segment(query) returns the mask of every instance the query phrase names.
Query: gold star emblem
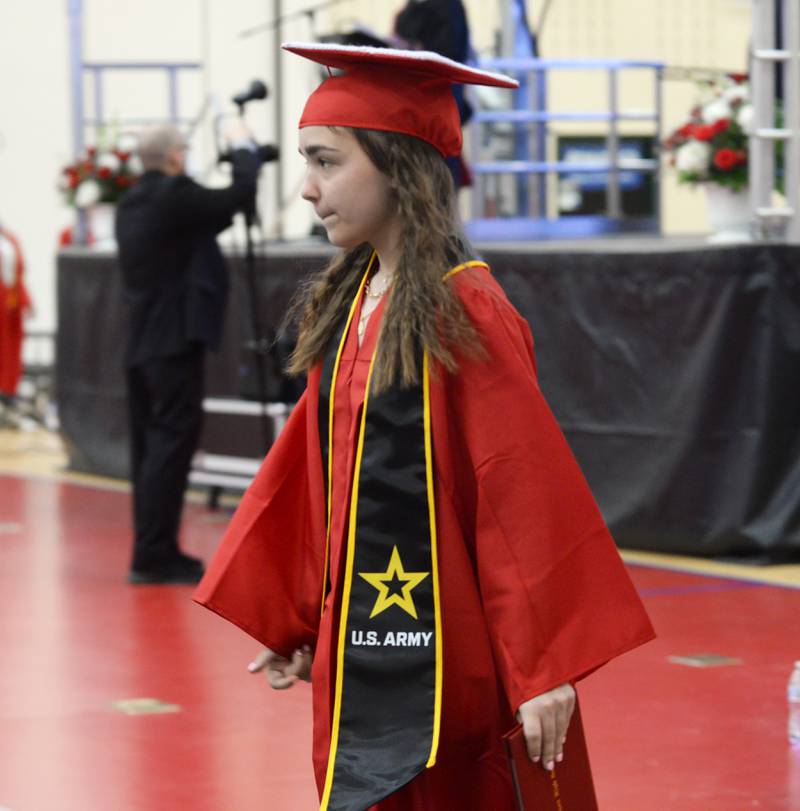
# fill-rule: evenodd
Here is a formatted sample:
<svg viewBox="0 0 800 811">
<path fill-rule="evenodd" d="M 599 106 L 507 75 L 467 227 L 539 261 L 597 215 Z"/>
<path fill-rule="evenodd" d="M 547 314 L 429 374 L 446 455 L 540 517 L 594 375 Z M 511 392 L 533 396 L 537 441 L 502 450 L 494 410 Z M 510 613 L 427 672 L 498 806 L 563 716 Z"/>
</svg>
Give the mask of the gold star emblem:
<svg viewBox="0 0 800 811">
<path fill-rule="evenodd" d="M 397 547 L 395 545 L 386 572 L 364 573 L 358 574 L 379 592 L 370 616 L 370 620 L 394 604 L 398 606 L 416 619 L 418 618 L 411 591 L 423 580 L 428 576 L 429 572 L 405 572 Z"/>
</svg>

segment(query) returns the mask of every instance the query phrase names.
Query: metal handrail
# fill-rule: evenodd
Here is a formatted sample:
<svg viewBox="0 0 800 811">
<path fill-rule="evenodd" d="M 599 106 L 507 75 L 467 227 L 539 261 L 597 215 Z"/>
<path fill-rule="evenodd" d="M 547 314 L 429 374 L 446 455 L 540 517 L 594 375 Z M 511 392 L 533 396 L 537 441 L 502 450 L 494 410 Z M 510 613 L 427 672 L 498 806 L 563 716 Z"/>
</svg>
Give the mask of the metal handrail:
<svg viewBox="0 0 800 811">
<path fill-rule="evenodd" d="M 656 121 L 656 112 L 634 111 L 620 111 L 616 115 L 610 112 L 586 111 L 545 113 L 531 111 L 517 110 L 483 111 L 474 113 L 472 120 L 486 122 L 501 122 L 505 121 L 518 122 L 576 121 L 596 121 L 601 122 L 613 120 L 646 121 Z"/>
<path fill-rule="evenodd" d="M 83 71 L 92 74 L 94 83 L 95 116 L 90 118 L 81 110 L 81 120 L 84 127 L 88 124 L 100 125 L 105 122 L 104 115 L 104 103 L 103 80 L 106 74 L 111 71 L 165 71 L 168 87 L 168 113 L 167 120 L 173 123 L 177 123 L 181 120 L 186 121 L 191 119 L 180 119 L 178 115 L 178 75 L 180 71 L 191 70 L 202 70 L 202 63 L 196 62 L 83 62 L 81 66 Z M 121 123 L 133 123 L 133 119 L 123 118 L 117 119 Z"/>
<path fill-rule="evenodd" d="M 651 159 L 620 159 L 615 165 L 610 162 L 602 163 L 583 163 L 576 161 L 561 161 L 549 162 L 527 161 L 505 161 L 483 162 L 470 167 L 472 172 L 487 174 L 498 174 L 505 173 L 522 174 L 553 173 L 557 174 L 572 173 L 592 173 L 599 174 L 608 173 L 617 168 L 621 171 L 650 172 L 656 172 L 659 168 L 659 162 Z"/>
<path fill-rule="evenodd" d="M 800 244 L 800 12 L 796 0 L 776 0 L 782 3 L 782 48 L 777 47 L 779 33 L 776 29 L 774 0 L 752 0 L 752 92 L 754 108 L 753 130 L 750 139 L 749 179 L 752 217 L 761 235 L 770 238 L 776 237 L 767 224 L 771 218 L 785 223 L 784 237 L 788 241 Z M 776 143 L 783 141 L 784 159 L 784 183 L 787 206 L 779 207 L 773 206 L 771 200 L 775 183 L 776 161 Z M 784 86 L 783 127 L 776 127 L 775 66 L 783 72 Z"/>
</svg>

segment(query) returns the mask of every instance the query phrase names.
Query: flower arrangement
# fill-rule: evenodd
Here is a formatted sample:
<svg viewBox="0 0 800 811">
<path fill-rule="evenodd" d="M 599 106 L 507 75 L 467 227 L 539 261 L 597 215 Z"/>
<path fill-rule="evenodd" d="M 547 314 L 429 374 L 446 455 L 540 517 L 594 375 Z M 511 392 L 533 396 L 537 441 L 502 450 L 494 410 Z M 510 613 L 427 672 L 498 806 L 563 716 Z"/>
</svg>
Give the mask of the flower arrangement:
<svg viewBox="0 0 800 811">
<path fill-rule="evenodd" d="M 124 193 L 136 180 L 142 171 L 137 157 L 133 154 L 135 139 L 124 135 L 113 148 L 88 147 L 83 155 L 70 164 L 64 167 L 59 177 L 59 188 L 68 204 L 77 208 L 87 208 L 98 203 L 116 203 Z"/>
<path fill-rule="evenodd" d="M 748 185 L 748 143 L 753 121 L 753 112 L 746 75 L 730 75 L 722 81 L 708 81 L 701 83 L 703 98 L 691 111 L 689 120 L 671 134 L 663 143 L 663 148 L 670 154 L 669 163 L 677 170 L 679 183 L 716 183 L 737 193 Z"/>
</svg>

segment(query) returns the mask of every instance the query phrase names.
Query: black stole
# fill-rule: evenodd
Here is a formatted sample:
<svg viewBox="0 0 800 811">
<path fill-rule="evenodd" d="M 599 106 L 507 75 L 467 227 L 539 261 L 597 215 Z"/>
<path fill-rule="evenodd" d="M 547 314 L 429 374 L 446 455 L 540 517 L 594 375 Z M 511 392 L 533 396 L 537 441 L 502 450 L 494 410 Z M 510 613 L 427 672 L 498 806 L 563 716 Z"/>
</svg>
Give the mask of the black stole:
<svg viewBox="0 0 800 811">
<path fill-rule="evenodd" d="M 362 413 L 351 498 L 342 601 L 340 609 L 332 731 L 327 775 L 320 811 L 363 811 L 398 790 L 436 760 L 441 710 L 441 634 L 432 471 L 428 353 L 419 349 L 423 383 L 405 389 L 397 385 L 377 395 L 370 393 L 371 365 Z M 370 267 L 324 361 L 320 385 L 319 422 L 323 464 L 327 479 L 328 530 L 330 534 L 331 452 L 333 401 L 341 353 Z M 327 591 L 329 552 L 327 548 L 323 592 Z"/>
</svg>

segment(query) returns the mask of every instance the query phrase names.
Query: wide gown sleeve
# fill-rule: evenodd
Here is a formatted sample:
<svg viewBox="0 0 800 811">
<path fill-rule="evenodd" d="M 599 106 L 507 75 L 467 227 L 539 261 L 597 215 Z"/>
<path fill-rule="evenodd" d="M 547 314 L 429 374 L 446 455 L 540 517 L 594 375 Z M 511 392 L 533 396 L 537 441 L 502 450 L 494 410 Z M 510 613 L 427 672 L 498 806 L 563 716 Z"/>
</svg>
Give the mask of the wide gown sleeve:
<svg viewBox="0 0 800 811">
<path fill-rule="evenodd" d="M 464 283 L 458 288 L 467 313 L 479 331 L 487 357 L 462 360 L 459 372 L 445 380 L 451 434 L 462 443 L 462 458 L 468 462 L 455 478 L 463 481 L 462 493 L 472 493 L 462 504 L 461 520 L 472 540 L 478 582 L 496 664 L 511 707 L 568 681 L 575 681 L 616 656 L 654 637 L 653 629 L 575 459 L 542 394 L 537 381 L 531 333 L 528 326 L 492 280 L 490 286 L 474 287 Z"/>
<path fill-rule="evenodd" d="M 309 486 L 307 426 L 308 396 L 306 392 L 296 406 L 241 502 L 205 575 L 194 595 L 195 600 L 235 624 L 267 647 L 287 657 L 299 646 L 315 641 L 319 622 L 324 542 L 320 547 L 314 525 Z"/>
</svg>

